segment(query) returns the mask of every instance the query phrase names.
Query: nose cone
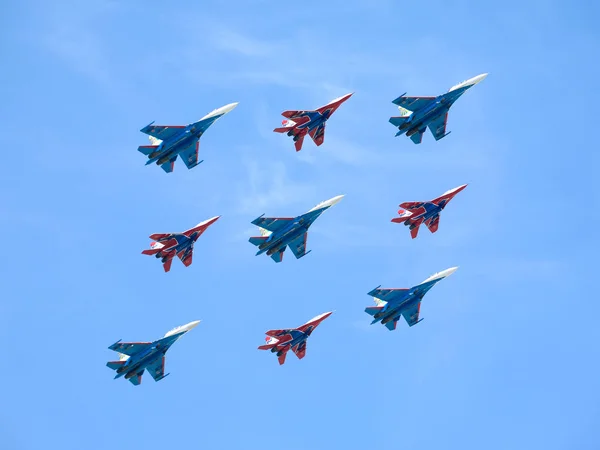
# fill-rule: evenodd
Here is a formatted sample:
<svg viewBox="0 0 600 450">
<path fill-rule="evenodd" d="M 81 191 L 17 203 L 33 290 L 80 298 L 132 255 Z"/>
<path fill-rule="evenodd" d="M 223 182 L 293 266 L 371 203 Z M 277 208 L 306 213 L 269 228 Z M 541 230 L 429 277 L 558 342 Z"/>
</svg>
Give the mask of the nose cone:
<svg viewBox="0 0 600 450">
<path fill-rule="evenodd" d="M 217 118 L 218 118 L 231 111 L 238 105 L 237 101 L 236 103 L 231 103 L 222 107 L 216 109 L 211 112 L 205 116 L 201 119 L 199 120 L 204 120 L 213 117 L 217 116 Z"/>
<path fill-rule="evenodd" d="M 477 84 L 485 79 L 488 75 L 488 73 L 484 73 L 472 78 L 473 79 L 469 80 L 473 86 L 474 85 Z"/>
<path fill-rule="evenodd" d="M 182 331 L 189 331 L 194 328 L 201 322 L 200 320 L 196 320 L 187 324 L 182 327 Z"/>
<path fill-rule="evenodd" d="M 454 273 L 458 268 L 459 267 L 453 267 L 436 273 L 423 282 L 424 283 L 436 280 L 440 280 L 445 278 Z"/>
<path fill-rule="evenodd" d="M 326 207 L 330 207 L 340 202 L 344 196 L 345 195 L 339 195 L 335 197 L 324 202 L 323 201 L 323 206 Z"/>
<path fill-rule="evenodd" d="M 468 184 L 465 184 L 452 189 L 451 189 L 444 194 L 442 195 L 446 195 L 450 194 L 455 195 L 460 192 L 468 186 Z"/>
<path fill-rule="evenodd" d="M 337 103 L 340 104 L 344 102 L 350 98 L 354 93 L 352 92 L 337 98 L 331 101 L 329 104 L 333 104 Z"/>
<path fill-rule="evenodd" d="M 480 82 L 487 77 L 488 73 L 483 73 L 485 74 L 482 74 L 462 82 L 452 87 L 449 91 L 450 92 L 462 88 L 469 88 Z"/>
<path fill-rule="evenodd" d="M 210 225 L 218 220 L 221 216 L 215 216 L 200 223 L 199 226 L 202 225 Z"/>
<path fill-rule="evenodd" d="M 453 274 L 458 269 L 458 265 L 457 267 L 453 267 L 445 270 L 439 273 L 441 279 L 449 276 Z"/>
<path fill-rule="evenodd" d="M 338 203 L 345 196 L 343 195 L 338 195 L 338 196 L 322 202 L 317 205 L 314 207 L 309 211 L 308 212 L 316 211 L 317 210 L 326 209 Z"/>
<path fill-rule="evenodd" d="M 223 115 L 231 111 L 236 108 L 239 103 L 237 102 L 233 102 L 235 103 L 231 103 L 220 108 L 219 109 Z"/>
<path fill-rule="evenodd" d="M 313 323 L 316 325 L 317 325 L 324 320 L 330 316 L 333 312 L 332 310 L 331 312 L 327 312 L 319 315 L 310 320 L 308 323 Z"/>
</svg>

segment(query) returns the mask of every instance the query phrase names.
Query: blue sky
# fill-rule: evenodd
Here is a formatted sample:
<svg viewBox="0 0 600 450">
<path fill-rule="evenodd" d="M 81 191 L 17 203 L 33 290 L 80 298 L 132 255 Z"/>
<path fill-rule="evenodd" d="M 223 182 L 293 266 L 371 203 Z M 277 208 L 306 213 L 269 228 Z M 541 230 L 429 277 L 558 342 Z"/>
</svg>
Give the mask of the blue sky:
<svg viewBox="0 0 600 450">
<path fill-rule="evenodd" d="M 5 238 L 1 268 L 0 336 L 5 344 L 0 382 L 0 442 L 8 450 L 140 448 L 282 449 L 508 449 L 583 450 L 600 448 L 599 329 L 596 277 L 599 197 L 597 136 L 599 7 L 594 1 L 466 2 L 337 1 L 292 3 L 259 1 L 154 2 L 154 1 L 24 2 L 4 6 L 0 35 L 4 169 L 0 178 L 0 232 Z M 135 150 L 148 141 L 138 130 L 148 123 L 186 124 L 234 100 L 241 104 L 204 134 L 200 148 L 203 164 L 188 172 L 180 161 L 169 176 Z M 484 71 L 491 75 L 454 104 L 447 124 L 452 135 L 436 143 L 428 132 L 419 146 L 400 136 L 386 120 L 398 112 L 391 101 L 399 95 L 434 95 Z M 287 255 L 282 264 L 254 255 L 251 220 L 264 213 L 270 216 L 294 216 L 339 193 L 347 197 L 317 220 L 307 241 L 312 253 L 299 261 Z M 118 379 L 104 364 L 115 356 L 107 347 L 117 340 L 153 340 L 175 326 L 200 318 L 203 322 L 170 350 L 166 363 L 171 376 L 155 384 L 147 374 L 140 388 Z M 435 272 L 456 265 L 461 268 L 426 295 L 421 312 L 424 321 L 411 329 L 403 321 L 392 334 L 364 314 L 372 287 L 411 287 Z M 286 109 L 311 109 L 352 90 L 357 93 L 333 115 L 321 148 L 308 141 L 297 155 L 289 138 L 272 132 Z M 186 269 L 177 260 L 167 275 L 156 260 L 141 255 L 151 233 L 184 230 L 216 214 L 223 217 L 198 241 L 193 265 Z M 463 183 L 469 183 L 444 212 L 435 236 L 423 230 L 414 242 L 405 228 L 391 223 L 400 202 L 431 199 Z M 317 314 L 337 310 L 312 334 L 304 361 L 291 357 L 281 368 L 273 355 L 256 350 L 267 329 L 298 326 Z"/>
</svg>

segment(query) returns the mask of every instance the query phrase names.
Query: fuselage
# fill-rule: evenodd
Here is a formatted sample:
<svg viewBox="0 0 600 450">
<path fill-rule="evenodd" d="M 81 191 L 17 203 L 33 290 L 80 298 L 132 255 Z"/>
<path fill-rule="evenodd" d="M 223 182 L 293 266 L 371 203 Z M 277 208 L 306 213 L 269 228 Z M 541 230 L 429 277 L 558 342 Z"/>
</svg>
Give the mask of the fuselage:
<svg viewBox="0 0 600 450">
<path fill-rule="evenodd" d="M 473 85 L 469 85 L 446 93 L 438 96 L 434 100 L 418 110 L 413 111 L 408 120 L 399 127 L 399 131 L 406 131 L 407 138 L 427 127 L 427 125 L 440 116 L 445 115 L 456 100 L 468 89 Z"/>
<path fill-rule="evenodd" d="M 123 376 L 127 379 L 135 375 L 145 368 L 150 364 L 158 359 L 163 357 L 172 344 L 184 333 L 180 333 L 178 334 L 169 336 L 153 342 L 152 345 L 129 357 L 123 365 L 117 369 L 115 379 Z"/>
<path fill-rule="evenodd" d="M 308 116 L 309 120 L 308 122 L 301 124 L 296 127 L 299 130 L 306 129 L 310 131 L 318 127 L 328 120 L 335 109 L 333 108 L 328 108 L 322 113 L 318 111 L 314 111 L 306 112 L 305 115 Z"/>
<path fill-rule="evenodd" d="M 291 330 L 289 334 L 292 336 L 292 340 L 277 345 L 271 349 L 271 353 L 277 353 L 277 356 L 279 356 L 285 352 L 307 340 L 314 328 L 315 327 L 311 326 L 304 332 L 297 330 Z"/>
<path fill-rule="evenodd" d="M 156 161 L 159 166 L 168 161 L 174 156 L 182 151 L 198 140 L 203 134 L 216 120 L 220 118 L 223 114 L 214 116 L 200 120 L 194 123 L 188 125 L 178 133 L 169 138 L 162 141 L 154 152 L 149 155 L 149 160 L 145 163 L 147 165 Z"/>
<path fill-rule="evenodd" d="M 327 208 L 323 208 L 302 214 L 280 229 L 270 234 L 266 240 L 259 246 L 259 250 L 256 255 L 259 255 L 266 252 L 269 256 L 286 247 L 290 242 L 306 233 L 312 224 Z"/>
<path fill-rule="evenodd" d="M 407 309 L 422 301 L 425 294 L 439 281 L 444 278 L 439 278 L 429 281 L 427 281 L 417 286 L 415 286 L 405 293 L 403 297 L 397 299 L 393 299 L 389 302 L 385 304 L 382 310 L 374 315 L 373 318 L 375 322 L 379 320 L 385 325 L 387 323 L 393 320 L 401 314 L 403 310 Z"/>
<path fill-rule="evenodd" d="M 422 218 L 423 220 L 427 220 L 438 215 L 444 208 L 448 200 L 444 199 L 439 202 L 438 204 L 430 202 L 425 203 L 420 207 L 425 210 L 419 214 L 414 215 L 409 218 L 412 220 Z"/>
</svg>

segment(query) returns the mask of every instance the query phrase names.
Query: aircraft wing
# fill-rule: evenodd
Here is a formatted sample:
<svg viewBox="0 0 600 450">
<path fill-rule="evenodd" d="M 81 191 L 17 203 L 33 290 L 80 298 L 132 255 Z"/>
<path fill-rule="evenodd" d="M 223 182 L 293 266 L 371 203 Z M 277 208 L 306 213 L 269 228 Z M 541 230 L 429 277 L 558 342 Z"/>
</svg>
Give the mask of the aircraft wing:
<svg viewBox="0 0 600 450">
<path fill-rule="evenodd" d="M 108 347 L 109 349 L 126 355 L 131 356 L 146 348 L 152 344 L 152 342 L 120 342 L 120 341 Z"/>
<path fill-rule="evenodd" d="M 419 318 L 420 309 L 421 301 L 412 306 L 401 311 L 401 313 L 407 322 L 411 327 L 420 321 Z"/>
<path fill-rule="evenodd" d="M 407 109 L 411 111 L 415 111 L 420 109 L 426 106 L 436 99 L 436 97 L 410 97 L 400 96 L 392 102 L 398 106 Z"/>
<path fill-rule="evenodd" d="M 292 350 L 294 353 L 298 358 L 298 359 L 302 359 L 305 355 L 306 351 L 306 340 L 305 340 L 293 347 L 292 346 Z"/>
<path fill-rule="evenodd" d="M 193 248 L 189 246 L 186 250 L 182 251 L 180 251 L 177 255 L 185 266 L 187 267 L 191 265 L 192 261 L 193 253 Z"/>
<path fill-rule="evenodd" d="M 411 290 L 406 288 L 388 289 L 382 289 L 376 288 L 369 292 L 367 295 L 374 297 L 389 303 L 391 301 L 404 297 L 408 295 Z"/>
<path fill-rule="evenodd" d="M 269 231 L 274 232 L 289 223 L 294 218 L 267 218 L 262 216 L 251 222 L 251 223 Z"/>
<path fill-rule="evenodd" d="M 306 255 L 307 253 L 306 251 L 307 233 L 304 234 L 295 239 L 288 244 L 290 249 L 293 253 L 296 258 L 298 259 Z"/>
<path fill-rule="evenodd" d="M 442 139 L 446 134 L 446 128 L 448 113 L 439 116 L 429 123 L 428 126 L 436 141 Z"/>
<path fill-rule="evenodd" d="M 128 380 L 132 383 L 132 384 L 136 386 L 140 385 L 142 380 L 142 376 L 144 372 L 144 369 L 142 369 L 142 370 Z"/>
<path fill-rule="evenodd" d="M 198 158 L 199 146 L 200 141 L 198 140 L 194 143 L 192 143 L 180 151 L 179 155 L 189 170 L 197 165 L 202 161 L 198 162 Z"/>
<path fill-rule="evenodd" d="M 435 233 L 438 229 L 439 223 L 439 219 L 440 215 L 438 213 L 436 216 L 432 217 L 425 221 L 425 224 L 431 233 Z"/>
<path fill-rule="evenodd" d="M 146 366 L 146 369 L 156 382 L 160 380 L 160 379 L 164 378 L 165 357 L 163 356 L 162 358 L 158 358 L 154 361 Z"/>
<path fill-rule="evenodd" d="M 310 136 L 313 140 L 316 145 L 319 146 L 324 142 L 325 124 L 327 123 L 323 122 L 316 128 L 315 128 L 308 132 Z"/>
<path fill-rule="evenodd" d="M 187 126 L 166 126 L 154 125 L 151 123 L 145 127 L 140 130 L 141 132 L 154 137 L 163 141 L 173 136 L 183 129 Z"/>
</svg>

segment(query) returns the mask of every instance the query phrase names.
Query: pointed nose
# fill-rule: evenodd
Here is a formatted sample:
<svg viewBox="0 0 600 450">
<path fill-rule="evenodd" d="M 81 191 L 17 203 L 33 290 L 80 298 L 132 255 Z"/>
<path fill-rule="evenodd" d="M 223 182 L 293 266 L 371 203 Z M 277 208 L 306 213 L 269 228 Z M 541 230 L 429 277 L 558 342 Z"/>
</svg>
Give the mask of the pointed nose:
<svg viewBox="0 0 600 450">
<path fill-rule="evenodd" d="M 204 224 L 211 224 L 217 221 L 221 216 L 219 215 L 206 220 L 203 222 L 201 223 Z"/>
<path fill-rule="evenodd" d="M 196 320 L 196 321 L 191 322 L 183 326 L 183 328 L 186 332 L 189 331 L 194 328 L 201 322 L 200 320 Z"/>
<path fill-rule="evenodd" d="M 439 277 L 442 278 L 448 277 L 449 276 L 453 274 L 459 268 L 457 267 L 454 267 L 447 269 L 439 273 Z"/>
<path fill-rule="evenodd" d="M 334 311 L 330 311 L 319 315 L 317 316 L 309 322 L 315 323 L 319 323 L 321 322 L 330 316 L 333 312 Z"/>
<path fill-rule="evenodd" d="M 488 73 L 484 73 L 472 78 L 469 84 L 473 85 L 477 84 L 485 79 L 488 75 Z"/>
<path fill-rule="evenodd" d="M 345 195 L 339 195 L 335 197 L 326 201 L 325 204 L 326 206 L 330 207 L 340 202 L 344 196 Z"/>
<path fill-rule="evenodd" d="M 238 106 L 239 102 L 233 102 L 235 103 L 231 103 L 223 107 L 222 106 L 222 110 L 226 113 L 230 112 Z"/>
</svg>

